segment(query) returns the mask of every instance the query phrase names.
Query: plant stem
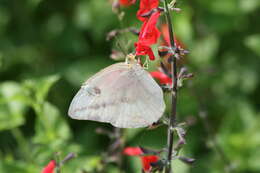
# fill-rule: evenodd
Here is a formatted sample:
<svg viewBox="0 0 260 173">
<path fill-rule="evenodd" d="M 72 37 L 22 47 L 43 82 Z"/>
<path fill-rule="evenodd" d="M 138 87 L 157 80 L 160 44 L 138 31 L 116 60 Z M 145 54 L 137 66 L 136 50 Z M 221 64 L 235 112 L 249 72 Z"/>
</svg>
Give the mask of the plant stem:
<svg viewBox="0 0 260 173">
<path fill-rule="evenodd" d="M 171 173 L 172 171 L 171 160 L 172 162 L 173 145 L 174 131 L 174 127 L 176 123 L 176 118 L 177 98 L 177 63 L 176 59 L 174 55 L 172 55 L 171 60 L 172 58 L 171 65 L 171 71 L 172 75 L 171 75 L 173 83 L 172 86 L 172 110 L 169 123 L 168 126 L 167 149 L 168 147 L 167 160 L 167 164 L 165 169 L 165 173 Z M 175 44 L 174 40 L 173 29 L 170 12 L 169 11 L 168 4 L 167 0 L 164 0 L 165 15 L 168 26 L 169 35 L 170 39 L 170 45 L 171 49 L 175 50 Z"/>
</svg>

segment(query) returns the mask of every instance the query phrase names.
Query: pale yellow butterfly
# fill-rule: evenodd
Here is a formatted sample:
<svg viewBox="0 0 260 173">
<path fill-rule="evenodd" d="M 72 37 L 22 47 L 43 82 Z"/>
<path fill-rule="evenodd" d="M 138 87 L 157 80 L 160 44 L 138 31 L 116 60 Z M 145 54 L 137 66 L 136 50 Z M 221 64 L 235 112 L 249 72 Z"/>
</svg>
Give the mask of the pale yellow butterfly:
<svg viewBox="0 0 260 173">
<path fill-rule="evenodd" d="M 132 128 L 145 127 L 157 122 L 164 112 L 165 108 L 165 104 L 163 98 L 163 93 L 160 87 L 147 71 L 144 70 L 142 66 L 138 64 L 133 55 L 129 54 L 127 57 L 125 63 L 116 63 L 102 70 L 86 81 L 71 102 L 68 113 L 71 118 L 82 120 L 90 120 L 109 123 L 116 127 L 123 128 Z"/>
</svg>

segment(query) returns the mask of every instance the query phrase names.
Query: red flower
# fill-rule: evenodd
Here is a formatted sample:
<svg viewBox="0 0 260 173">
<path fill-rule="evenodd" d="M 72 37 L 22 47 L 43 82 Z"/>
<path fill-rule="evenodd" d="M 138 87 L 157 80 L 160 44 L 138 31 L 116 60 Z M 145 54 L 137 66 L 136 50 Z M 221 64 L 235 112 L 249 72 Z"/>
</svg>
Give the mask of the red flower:
<svg viewBox="0 0 260 173">
<path fill-rule="evenodd" d="M 155 8 L 157 8 L 159 4 L 159 0 L 140 0 L 140 7 L 137 13 L 137 17 L 139 20 L 144 22 L 146 19 L 147 21 L 147 17 L 143 17 L 141 16 L 149 12 Z"/>
<path fill-rule="evenodd" d="M 129 6 L 135 3 L 137 1 L 135 0 L 119 0 L 119 4 L 122 6 Z"/>
<path fill-rule="evenodd" d="M 136 51 L 136 55 L 148 55 L 150 60 L 154 60 L 155 58 L 155 57 L 151 48 L 148 46 L 143 45 L 137 42 L 136 44 L 135 42 Z"/>
<path fill-rule="evenodd" d="M 160 15 L 160 12 L 157 11 L 152 14 L 148 20 L 144 21 L 144 22 L 140 31 L 139 35 L 139 39 L 137 43 L 135 43 L 136 51 L 136 55 L 148 55 L 150 59 L 150 60 L 154 60 L 155 58 L 153 53 L 150 47 L 150 45 L 155 44 L 160 36 L 160 32 L 156 26 L 157 21 Z"/>
<path fill-rule="evenodd" d="M 125 155 L 133 156 L 137 156 L 143 154 L 142 150 L 138 147 L 126 147 L 123 152 Z"/>
<path fill-rule="evenodd" d="M 145 156 L 141 157 L 143 170 L 146 172 L 150 171 L 152 167 L 151 168 L 151 163 L 154 163 L 158 161 L 159 159 L 159 157 L 154 155 L 150 155 L 152 156 Z"/>
<path fill-rule="evenodd" d="M 150 72 L 151 76 L 154 78 L 159 80 L 160 84 L 172 84 L 172 79 L 162 72 L 158 71 L 153 71 L 155 72 Z"/>
<path fill-rule="evenodd" d="M 139 34 L 139 40 L 138 42 L 142 43 L 144 45 L 150 46 L 151 44 L 155 44 L 160 36 L 160 31 L 157 29 L 156 24 L 160 15 L 160 12 L 156 11 L 158 12 L 154 12 L 150 17 L 148 21 L 147 19 L 143 24 Z"/>
<path fill-rule="evenodd" d="M 54 173 L 54 170 L 56 166 L 56 164 L 55 160 L 51 160 L 46 167 L 45 166 L 41 173 Z"/>
<path fill-rule="evenodd" d="M 139 147 L 126 147 L 123 152 L 125 155 L 134 156 L 140 156 L 142 164 L 142 167 L 143 171 L 148 172 L 152 169 L 151 163 L 154 163 L 158 161 L 159 159 L 159 157 L 154 155 L 144 156 L 142 156 L 143 152 L 142 151 Z"/>
<path fill-rule="evenodd" d="M 161 27 L 162 36 L 165 42 L 165 45 L 169 46 L 170 44 L 170 40 L 168 26 L 167 24 L 163 24 Z M 185 47 L 182 42 L 179 41 L 176 37 L 175 35 L 174 38 L 175 46 L 179 48 L 183 48 Z"/>
</svg>

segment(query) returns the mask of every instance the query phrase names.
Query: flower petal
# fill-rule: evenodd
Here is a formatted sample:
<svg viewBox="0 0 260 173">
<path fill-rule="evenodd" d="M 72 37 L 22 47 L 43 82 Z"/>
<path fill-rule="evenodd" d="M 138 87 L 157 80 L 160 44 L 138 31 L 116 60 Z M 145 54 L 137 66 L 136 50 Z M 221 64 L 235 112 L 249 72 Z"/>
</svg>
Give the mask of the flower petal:
<svg viewBox="0 0 260 173">
<path fill-rule="evenodd" d="M 149 46 L 156 43 L 158 39 L 160 36 L 160 31 L 157 29 L 156 24 L 160 15 L 160 12 L 157 11 L 150 16 L 149 20 L 145 21 L 143 24 L 139 34 L 139 42 L 144 45 Z"/>
<path fill-rule="evenodd" d="M 156 11 L 158 12 L 154 12 L 150 17 L 148 21 L 147 19 L 143 24 L 141 30 L 139 34 L 139 38 L 137 43 L 135 43 L 136 51 L 136 55 L 148 55 L 151 61 L 155 59 L 155 57 L 151 48 L 149 47 L 153 44 L 157 43 L 158 38 L 160 37 L 160 33 L 156 26 L 157 21 L 160 15 L 160 12 Z"/>
<path fill-rule="evenodd" d="M 54 173 L 54 170 L 56 166 L 56 164 L 55 160 L 51 160 L 46 167 L 45 166 L 41 173 Z"/>
<path fill-rule="evenodd" d="M 155 8 L 157 8 L 159 4 L 159 0 L 140 0 L 140 5 L 139 9 L 137 13 L 137 17 L 140 21 L 144 21 L 143 22 L 147 20 L 147 17 L 143 17 L 141 16 L 149 12 Z"/>
<path fill-rule="evenodd" d="M 162 72 L 158 71 L 152 71 L 154 72 L 150 72 L 151 76 L 154 78 L 159 80 L 160 84 L 172 84 L 172 79 Z"/>
<path fill-rule="evenodd" d="M 151 48 L 145 45 L 143 45 L 137 42 L 136 44 L 135 42 L 136 51 L 136 55 L 148 55 L 150 60 L 154 60 L 155 58 L 155 57 Z"/>
<path fill-rule="evenodd" d="M 149 156 L 145 156 L 141 157 L 142 163 L 142 167 L 145 172 L 148 171 L 150 171 L 152 167 L 151 164 L 152 163 L 156 162 L 160 159 L 158 158 L 160 157 L 153 155 Z"/>
<path fill-rule="evenodd" d="M 170 40 L 168 26 L 167 24 L 163 24 L 161 27 L 162 36 L 165 42 L 165 45 L 168 46 L 170 45 Z M 178 39 L 175 34 L 174 37 L 175 46 L 179 48 L 185 48 L 185 45 L 179 40 Z"/>
<path fill-rule="evenodd" d="M 143 153 L 141 149 L 138 147 L 126 147 L 123 152 L 125 155 L 134 156 L 138 156 L 142 154 Z"/>
<path fill-rule="evenodd" d="M 129 6 L 135 3 L 137 1 L 135 0 L 119 0 L 119 4 L 122 6 Z"/>
</svg>

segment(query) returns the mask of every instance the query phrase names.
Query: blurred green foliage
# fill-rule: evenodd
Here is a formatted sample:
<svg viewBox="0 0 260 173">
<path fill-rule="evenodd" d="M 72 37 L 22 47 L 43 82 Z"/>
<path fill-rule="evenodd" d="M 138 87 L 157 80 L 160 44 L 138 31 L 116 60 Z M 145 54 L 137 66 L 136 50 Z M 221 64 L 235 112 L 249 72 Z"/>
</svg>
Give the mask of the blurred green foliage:
<svg viewBox="0 0 260 173">
<path fill-rule="evenodd" d="M 106 0 L 79 0 L 75 1 L 35 0 L 0 0 L 0 155 L 0 172 L 31 173 L 39 172 L 59 151 L 61 159 L 71 152 L 77 153 L 77 157 L 64 165 L 62 169 L 63 173 L 70 172 L 79 173 L 83 170 L 93 172 L 101 167 L 101 153 L 105 152 L 110 142 L 107 136 L 95 134 L 95 128 L 100 127 L 111 129 L 110 125 L 86 121 L 78 121 L 69 119 L 67 115 L 68 106 L 73 96 L 79 88 L 82 82 L 102 68 L 114 62 L 108 58 L 114 43 L 105 41 L 106 33 L 113 29 L 122 27 L 135 26 L 139 27 L 140 23 L 135 17 L 135 13 L 138 8 L 138 4 L 124 9 L 125 17 L 121 23 L 111 9 L 111 4 Z M 260 0 L 220 0 L 216 1 L 202 0 L 185 1 L 179 0 L 179 5 L 182 9 L 181 13 L 172 15 L 176 34 L 191 53 L 186 59 L 186 65 L 195 75 L 194 79 L 185 83 L 184 87 L 180 92 L 178 103 L 178 121 L 192 121 L 187 133 L 187 144 L 181 154 L 196 158 L 197 162 L 191 167 L 178 161 L 174 161 L 175 172 L 181 173 L 194 172 L 207 172 L 211 173 L 226 172 L 260 173 L 260 104 L 259 66 L 260 62 L 260 25 L 259 21 L 260 11 Z M 166 127 L 160 127 L 156 130 L 134 129 L 125 130 L 126 145 L 131 146 L 139 145 L 158 149 L 164 147 L 166 143 Z M 130 172 L 140 172 L 140 164 L 138 158 L 124 157 L 124 169 Z M 120 172 L 117 166 L 112 164 L 105 169 L 109 173 Z M 127 35 L 125 39 L 134 42 L 137 38 L 132 35 Z M 207 121 L 199 116 L 202 112 L 206 112 Z M 210 126 L 210 130 L 205 127 L 205 123 Z"/>
</svg>

